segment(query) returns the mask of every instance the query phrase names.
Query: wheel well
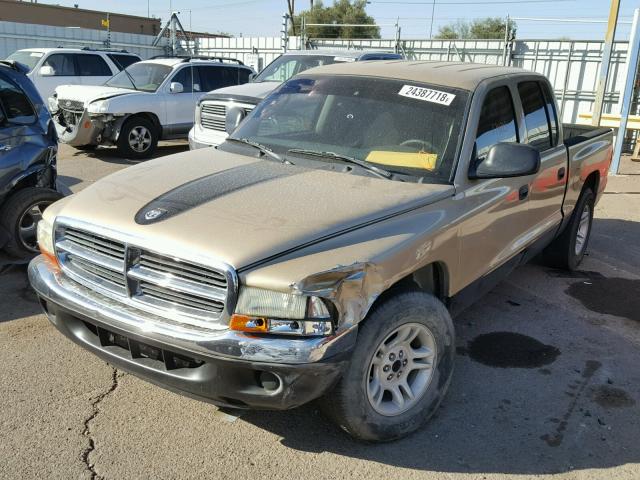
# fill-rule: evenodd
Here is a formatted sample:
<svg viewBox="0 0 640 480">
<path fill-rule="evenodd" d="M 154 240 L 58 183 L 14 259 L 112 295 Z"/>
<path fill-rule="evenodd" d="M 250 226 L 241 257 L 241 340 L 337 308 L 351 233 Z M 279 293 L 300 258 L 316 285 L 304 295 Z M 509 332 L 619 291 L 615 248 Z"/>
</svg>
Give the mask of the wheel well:
<svg viewBox="0 0 640 480">
<path fill-rule="evenodd" d="M 446 303 L 448 295 L 448 271 L 445 264 L 439 262 L 435 262 L 424 266 L 401 279 L 394 284 L 379 297 L 374 304 L 400 291 L 418 290 L 433 294 L 437 298 Z"/>
<path fill-rule="evenodd" d="M 156 130 L 158 137 L 160 137 L 162 133 L 162 128 L 159 120 L 156 114 L 149 112 L 142 112 L 140 113 L 133 114 L 126 118 L 125 124 L 131 119 L 139 117 L 144 118 L 150 121 L 154 126 Z"/>
<path fill-rule="evenodd" d="M 598 171 L 593 171 L 595 172 L 590 173 L 585 180 L 583 187 L 583 189 L 589 187 L 593 191 L 594 195 L 597 195 L 598 191 L 599 183 L 600 179 Z"/>
</svg>

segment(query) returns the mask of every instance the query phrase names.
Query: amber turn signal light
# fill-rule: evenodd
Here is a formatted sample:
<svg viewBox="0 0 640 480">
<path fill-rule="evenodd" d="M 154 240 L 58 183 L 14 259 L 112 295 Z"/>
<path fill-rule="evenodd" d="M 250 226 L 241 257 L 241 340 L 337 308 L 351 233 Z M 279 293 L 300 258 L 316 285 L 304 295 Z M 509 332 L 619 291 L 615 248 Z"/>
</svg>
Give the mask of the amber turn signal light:
<svg viewBox="0 0 640 480">
<path fill-rule="evenodd" d="M 52 254 L 45 250 L 41 250 L 42 255 L 54 266 L 59 269 L 59 263 L 55 255 Z"/>
<path fill-rule="evenodd" d="M 229 325 L 230 329 L 232 330 L 248 332 L 259 332 L 264 333 L 268 332 L 268 320 L 264 318 L 248 316 L 244 315 L 234 314 L 231 318 Z"/>
</svg>

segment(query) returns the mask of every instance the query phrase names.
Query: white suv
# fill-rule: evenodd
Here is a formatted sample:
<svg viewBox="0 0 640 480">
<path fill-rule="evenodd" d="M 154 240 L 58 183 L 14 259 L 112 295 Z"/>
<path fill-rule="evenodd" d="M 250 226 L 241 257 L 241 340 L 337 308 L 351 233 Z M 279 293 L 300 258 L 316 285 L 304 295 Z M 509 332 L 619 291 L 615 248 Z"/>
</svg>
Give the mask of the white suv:
<svg viewBox="0 0 640 480">
<path fill-rule="evenodd" d="M 34 84 L 41 96 L 45 100 L 52 95 L 57 86 L 65 84 L 92 85 L 100 85 L 124 68 L 140 60 L 140 56 L 121 50 L 95 50 L 87 47 L 82 49 L 72 48 L 36 48 L 19 50 L 10 55 L 7 59 L 19 62 L 27 66 L 30 70 L 27 75 Z"/>
<path fill-rule="evenodd" d="M 193 124 L 195 105 L 206 92 L 227 86 L 246 83 L 255 71 L 238 60 L 225 58 L 162 57 L 136 63 L 128 67 L 100 86 L 65 85 L 58 87 L 49 102 L 60 140 L 73 146 L 84 148 L 90 148 L 100 145 L 117 145 L 120 155 L 130 158 L 147 158 L 153 154 L 159 140 L 185 138 Z"/>
</svg>

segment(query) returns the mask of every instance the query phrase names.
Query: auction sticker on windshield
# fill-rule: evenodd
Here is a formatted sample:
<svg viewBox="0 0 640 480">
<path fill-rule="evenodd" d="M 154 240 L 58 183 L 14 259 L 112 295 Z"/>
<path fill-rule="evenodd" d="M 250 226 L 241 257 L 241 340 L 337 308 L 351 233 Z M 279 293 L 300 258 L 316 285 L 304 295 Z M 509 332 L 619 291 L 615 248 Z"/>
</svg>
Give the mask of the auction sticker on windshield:
<svg viewBox="0 0 640 480">
<path fill-rule="evenodd" d="M 399 95 L 407 97 L 444 105 L 449 106 L 454 99 L 456 95 L 445 92 L 422 87 L 408 85 L 404 85 L 398 93 Z"/>
</svg>

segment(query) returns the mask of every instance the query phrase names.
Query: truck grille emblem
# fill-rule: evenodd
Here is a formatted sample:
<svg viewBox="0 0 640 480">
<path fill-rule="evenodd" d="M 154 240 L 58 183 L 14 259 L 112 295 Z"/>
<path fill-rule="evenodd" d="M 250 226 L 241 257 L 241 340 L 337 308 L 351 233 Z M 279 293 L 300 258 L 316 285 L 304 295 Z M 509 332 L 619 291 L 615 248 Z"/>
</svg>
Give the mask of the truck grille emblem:
<svg viewBox="0 0 640 480">
<path fill-rule="evenodd" d="M 153 220 L 161 216 L 167 212 L 167 210 L 162 208 L 153 208 L 155 209 L 148 210 L 144 215 L 145 220 Z"/>
</svg>

